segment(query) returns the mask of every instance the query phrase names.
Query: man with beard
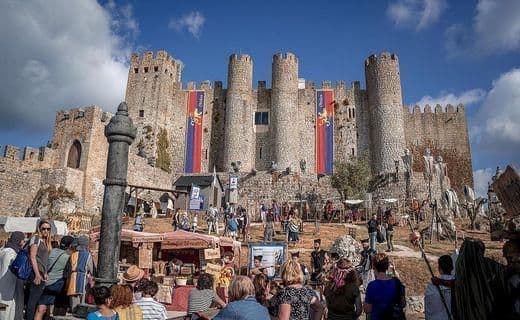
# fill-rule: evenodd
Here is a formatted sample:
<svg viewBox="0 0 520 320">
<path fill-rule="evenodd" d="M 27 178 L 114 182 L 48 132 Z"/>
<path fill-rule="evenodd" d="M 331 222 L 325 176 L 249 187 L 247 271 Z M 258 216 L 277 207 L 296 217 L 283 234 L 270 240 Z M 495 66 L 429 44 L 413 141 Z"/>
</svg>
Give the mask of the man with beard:
<svg viewBox="0 0 520 320">
<path fill-rule="evenodd" d="M 317 276 L 322 272 L 323 272 L 323 267 L 326 253 L 327 252 L 322 249 L 321 248 L 321 239 L 315 239 L 314 242 L 314 250 L 311 254 L 311 266 L 312 270 L 311 277 L 312 282 L 317 280 Z"/>
</svg>

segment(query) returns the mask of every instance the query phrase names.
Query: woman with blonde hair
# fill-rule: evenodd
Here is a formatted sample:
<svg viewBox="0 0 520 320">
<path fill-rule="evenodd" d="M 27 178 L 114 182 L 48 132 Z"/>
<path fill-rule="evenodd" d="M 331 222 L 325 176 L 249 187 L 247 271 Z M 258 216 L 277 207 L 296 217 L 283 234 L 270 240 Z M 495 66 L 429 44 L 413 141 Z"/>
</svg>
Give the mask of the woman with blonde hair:
<svg viewBox="0 0 520 320">
<path fill-rule="evenodd" d="M 337 263 L 337 267 L 333 270 L 328 278 L 329 282 L 325 288 L 325 294 L 328 310 L 328 320 L 353 320 L 358 319 L 362 312 L 362 306 L 361 297 L 359 289 L 361 282 L 355 269 L 351 262 L 345 258 L 341 258 Z"/>
<path fill-rule="evenodd" d="M 218 313 L 214 320 L 269 320 L 270 318 L 267 309 L 256 301 L 255 296 L 255 288 L 251 279 L 245 276 L 237 276 L 231 283 L 229 289 L 229 295 L 230 303 Z"/>
<path fill-rule="evenodd" d="M 274 299 L 274 303 L 279 307 L 274 309 L 275 313 L 273 316 L 278 316 L 278 320 L 290 320 L 311 319 L 311 313 L 313 319 L 321 319 L 323 310 L 323 307 L 316 296 L 313 290 L 303 286 L 304 278 L 300 264 L 292 260 L 288 260 L 281 266 L 281 276 L 285 287 L 278 291 Z"/>
<path fill-rule="evenodd" d="M 114 285 L 111 289 L 111 302 L 110 306 L 118 315 L 120 320 L 143 320 L 143 316 L 140 307 L 132 303 L 133 301 L 133 293 L 132 288 L 128 285 Z"/>
<path fill-rule="evenodd" d="M 52 248 L 51 243 L 52 239 L 51 234 L 51 223 L 45 220 L 40 220 L 36 231 L 29 241 L 29 254 L 34 276 L 29 285 L 29 298 L 26 307 L 26 319 L 34 319 L 37 305 L 44 291 L 46 281 L 48 277 L 47 272 L 47 267 L 49 254 Z"/>
</svg>

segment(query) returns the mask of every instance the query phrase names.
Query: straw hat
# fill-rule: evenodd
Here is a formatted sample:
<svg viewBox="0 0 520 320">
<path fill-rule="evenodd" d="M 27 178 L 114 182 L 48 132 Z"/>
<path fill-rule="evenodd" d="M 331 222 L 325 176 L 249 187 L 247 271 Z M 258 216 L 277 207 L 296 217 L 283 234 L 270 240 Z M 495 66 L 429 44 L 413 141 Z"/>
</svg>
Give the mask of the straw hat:
<svg viewBox="0 0 520 320">
<path fill-rule="evenodd" d="M 144 271 L 141 269 L 136 265 L 131 265 L 123 275 L 122 277 L 124 281 L 129 282 L 135 282 L 141 279 L 144 275 Z"/>
</svg>

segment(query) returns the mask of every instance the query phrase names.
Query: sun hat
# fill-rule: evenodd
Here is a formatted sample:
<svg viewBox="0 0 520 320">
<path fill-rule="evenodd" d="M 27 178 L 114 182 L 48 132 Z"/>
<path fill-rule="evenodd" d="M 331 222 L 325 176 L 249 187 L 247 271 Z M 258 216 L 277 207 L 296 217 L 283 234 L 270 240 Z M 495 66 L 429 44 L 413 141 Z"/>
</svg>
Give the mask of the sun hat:
<svg viewBox="0 0 520 320">
<path fill-rule="evenodd" d="M 124 281 L 129 282 L 135 282 L 141 279 L 144 275 L 144 271 L 141 269 L 136 265 L 131 265 L 123 275 L 122 277 Z"/>
</svg>

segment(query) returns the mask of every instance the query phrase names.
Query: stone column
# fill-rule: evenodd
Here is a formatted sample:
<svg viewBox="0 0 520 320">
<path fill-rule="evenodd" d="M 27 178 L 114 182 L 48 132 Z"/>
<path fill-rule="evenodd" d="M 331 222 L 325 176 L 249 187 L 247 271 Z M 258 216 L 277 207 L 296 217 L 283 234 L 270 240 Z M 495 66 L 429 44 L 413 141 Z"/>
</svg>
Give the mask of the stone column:
<svg viewBox="0 0 520 320">
<path fill-rule="evenodd" d="M 128 156 L 129 148 L 136 136 L 136 129 L 131 119 L 128 115 L 128 108 L 126 103 L 122 102 L 119 106 L 116 114 L 105 128 L 105 135 L 109 143 L 109 149 L 107 161 L 106 179 L 104 181 L 105 188 L 103 202 L 98 259 L 98 278 L 96 279 L 97 285 L 105 286 L 109 286 L 117 282 L 117 274 L 120 249 L 121 215 L 124 209 L 125 191 L 127 184 L 127 178 Z"/>
</svg>

